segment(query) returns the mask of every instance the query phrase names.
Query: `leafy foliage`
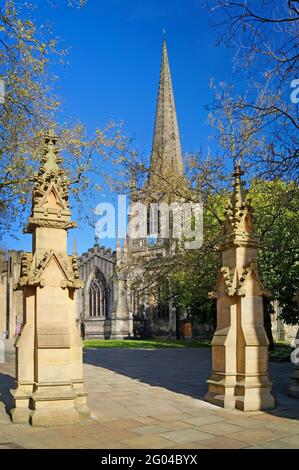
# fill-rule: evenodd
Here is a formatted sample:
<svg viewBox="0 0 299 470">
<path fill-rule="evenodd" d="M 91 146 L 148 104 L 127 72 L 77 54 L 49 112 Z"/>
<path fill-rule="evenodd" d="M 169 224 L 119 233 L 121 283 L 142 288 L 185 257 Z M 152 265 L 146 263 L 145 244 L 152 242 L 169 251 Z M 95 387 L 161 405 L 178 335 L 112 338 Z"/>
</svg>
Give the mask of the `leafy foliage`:
<svg viewBox="0 0 299 470">
<path fill-rule="evenodd" d="M 299 192 L 296 183 L 286 183 L 280 180 L 267 182 L 254 179 L 252 183 L 250 193 L 252 197 L 255 210 L 256 220 L 256 225 L 261 236 L 263 244 L 262 248 L 259 252 L 259 263 L 265 286 L 271 293 L 272 299 L 278 300 L 282 308 L 282 316 L 283 320 L 290 324 L 298 323 L 298 308 L 297 303 L 294 298 L 299 282 L 299 244 L 298 240 L 299 222 L 298 206 L 299 200 Z"/>
<path fill-rule="evenodd" d="M 60 149 L 65 161 L 73 195 L 78 204 L 84 200 L 85 211 L 81 205 L 80 214 L 85 215 L 89 210 L 88 201 L 101 187 L 100 183 L 106 175 L 103 171 L 103 163 L 112 154 L 119 155 L 126 151 L 128 140 L 123 134 L 121 125 L 110 122 L 102 129 L 98 128 L 88 135 L 83 123 L 77 122 L 58 123 L 57 118 L 60 102 L 53 92 L 54 77 L 50 72 L 50 65 L 57 62 L 63 62 L 68 52 L 60 48 L 50 29 L 38 25 L 32 17 L 32 11 L 29 4 L 21 5 L 13 0 L 6 0 L 0 11 L 0 78 L 5 84 L 4 104 L 0 104 L 0 233 L 14 232 L 21 216 L 30 206 L 33 175 L 39 163 L 43 150 L 43 133 L 50 128 L 54 128 L 59 140 Z M 79 2 L 75 1 L 71 3 L 74 7 Z M 83 6 L 84 2 L 80 2 L 79 6 Z"/>
<path fill-rule="evenodd" d="M 270 182 L 254 179 L 251 183 L 249 195 L 252 199 L 252 205 L 254 209 L 256 230 L 261 237 L 262 247 L 258 253 L 259 270 L 265 287 L 271 294 L 270 300 L 278 300 L 282 308 L 281 318 L 287 323 L 298 323 L 298 308 L 294 298 L 299 281 L 299 252 L 298 239 L 299 223 L 298 204 L 299 192 L 295 183 L 286 183 L 279 180 Z M 221 240 L 225 209 L 224 204 L 227 196 L 224 192 L 222 195 L 210 195 L 206 203 L 204 221 L 204 246 L 200 249 L 185 253 L 181 261 L 180 268 L 173 276 L 178 285 L 178 292 L 179 302 L 192 318 L 196 318 L 201 322 L 214 323 L 216 316 L 215 302 L 209 299 L 208 295 L 214 288 L 218 270 L 220 265 L 220 256 L 217 251 L 217 243 Z"/>
</svg>

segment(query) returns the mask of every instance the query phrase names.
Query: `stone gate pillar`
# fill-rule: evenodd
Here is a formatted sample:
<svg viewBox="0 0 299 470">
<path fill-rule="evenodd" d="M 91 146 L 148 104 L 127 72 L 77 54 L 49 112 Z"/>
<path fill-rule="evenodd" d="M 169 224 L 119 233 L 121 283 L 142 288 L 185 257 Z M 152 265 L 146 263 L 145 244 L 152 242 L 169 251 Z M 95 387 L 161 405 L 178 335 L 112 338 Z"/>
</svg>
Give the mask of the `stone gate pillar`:
<svg viewBox="0 0 299 470">
<path fill-rule="evenodd" d="M 14 423 L 30 422 L 34 426 L 42 426 L 73 423 L 89 416 L 83 382 L 82 357 L 82 342 L 75 321 L 75 293 L 83 284 L 79 278 L 76 256 L 67 256 L 67 230 L 75 226 L 71 219 L 68 197 L 68 182 L 64 170 L 60 168 L 61 159 L 59 157 L 54 134 L 50 132 L 45 137 L 44 155 L 41 160 L 40 169 L 35 176 L 31 215 L 27 226 L 24 231 L 32 234 L 32 253 L 25 253 L 22 258 L 20 279 L 17 287 L 23 290 L 24 298 L 24 324 L 16 344 L 16 368 L 17 388 L 13 392 L 15 407 L 11 412 L 11 418 Z"/>
<path fill-rule="evenodd" d="M 212 295 L 217 301 L 217 326 L 212 342 L 212 371 L 208 384 L 208 392 L 205 397 L 207 401 L 225 408 L 235 408 L 245 411 L 252 411 L 270 409 L 274 407 L 274 398 L 271 392 L 272 385 L 268 376 L 268 341 L 263 322 L 263 295 L 267 295 L 260 280 L 257 267 L 257 250 L 261 242 L 253 229 L 251 201 L 244 194 L 241 177 L 244 173 L 238 164 L 233 175 L 235 180 L 233 193 L 230 201 L 227 206 L 223 240 L 219 246 L 222 253 L 222 266 L 218 275 L 216 290 Z"/>
</svg>

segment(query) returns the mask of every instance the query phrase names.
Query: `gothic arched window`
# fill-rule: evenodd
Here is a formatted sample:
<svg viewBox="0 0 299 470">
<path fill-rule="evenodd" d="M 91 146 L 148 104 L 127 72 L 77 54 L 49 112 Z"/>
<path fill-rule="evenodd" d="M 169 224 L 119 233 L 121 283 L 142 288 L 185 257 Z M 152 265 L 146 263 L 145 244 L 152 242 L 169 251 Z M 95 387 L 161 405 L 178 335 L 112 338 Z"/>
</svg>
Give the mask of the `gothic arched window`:
<svg viewBox="0 0 299 470">
<path fill-rule="evenodd" d="M 161 284 L 160 285 L 157 290 L 157 303 L 155 307 L 154 308 L 154 317 L 158 320 L 168 320 L 170 315 L 170 307 L 169 303 L 170 297 L 170 289 L 168 279 Z"/>
<path fill-rule="evenodd" d="M 104 278 L 98 269 L 95 273 L 93 278 L 90 283 L 88 292 L 89 298 L 89 317 L 95 317 L 106 318 L 108 313 L 108 306 L 107 299 L 108 295 L 106 283 Z"/>
</svg>

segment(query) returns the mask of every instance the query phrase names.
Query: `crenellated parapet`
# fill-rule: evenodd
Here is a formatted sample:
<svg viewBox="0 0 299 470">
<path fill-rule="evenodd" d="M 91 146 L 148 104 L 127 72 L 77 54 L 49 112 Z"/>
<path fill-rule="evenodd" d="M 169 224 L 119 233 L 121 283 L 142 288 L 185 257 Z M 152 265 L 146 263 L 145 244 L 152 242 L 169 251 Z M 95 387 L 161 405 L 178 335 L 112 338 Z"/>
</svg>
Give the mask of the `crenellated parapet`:
<svg viewBox="0 0 299 470">
<path fill-rule="evenodd" d="M 95 256 L 97 256 L 104 259 L 108 261 L 110 261 L 114 260 L 115 255 L 111 248 L 107 248 L 96 244 L 91 248 L 87 250 L 89 251 L 82 253 L 82 254 L 78 259 L 79 265 L 83 264 Z"/>
</svg>

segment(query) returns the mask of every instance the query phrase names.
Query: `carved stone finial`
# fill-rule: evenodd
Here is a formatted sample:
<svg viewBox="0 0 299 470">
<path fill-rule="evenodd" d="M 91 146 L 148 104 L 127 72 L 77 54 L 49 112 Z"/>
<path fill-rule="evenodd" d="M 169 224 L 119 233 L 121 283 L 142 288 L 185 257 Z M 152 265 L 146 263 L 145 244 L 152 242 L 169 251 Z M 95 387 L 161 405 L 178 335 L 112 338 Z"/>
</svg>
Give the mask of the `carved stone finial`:
<svg viewBox="0 0 299 470">
<path fill-rule="evenodd" d="M 32 202 L 32 207 L 28 225 L 25 229 L 25 233 L 31 233 L 36 226 L 68 229 L 77 226 L 70 219 L 71 214 L 69 204 L 69 197 L 68 190 L 69 182 L 64 171 L 60 166 L 61 160 L 56 144 L 57 138 L 55 137 L 54 132 L 50 130 L 44 136 L 44 154 L 41 160 L 40 168 L 39 172 L 35 175 L 35 179 Z"/>
<path fill-rule="evenodd" d="M 236 166 L 232 175 L 234 179 L 234 189 L 232 197 L 232 205 L 234 209 L 240 209 L 244 203 L 245 202 L 244 185 L 244 184 L 241 177 L 244 175 L 244 171 L 241 169 L 241 165 L 239 161 Z"/>
<path fill-rule="evenodd" d="M 241 168 L 240 162 L 235 167 L 234 171 L 232 175 L 234 179 L 233 190 L 232 195 L 226 207 L 226 221 L 224 227 L 224 240 L 219 247 L 223 249 L 227 243 L 230 243 L 234 241 L 240 243 L 252 244 L 255 246 L 259 246 L 259 236 L 255 233 L 253 223 L 253 211 L 251 205 L 251 200 L 246 195 L 244 189 L 244 183 L 241 178 L 244 174 L 244 172 Z"/>
<path fill-rule="evenodd" d="M 58 150 L 54 147 L 56 146 L 57 138 L 56 138 L 53 130 L 49 130 L 48 133 L 45 134 L 44 138 L 45 142 L 44 153 L 44 163 L 43 167 L 44 173 L 57 173 L 59 172 L 59 168 L 57 160 L 57 156 Z"/>
<path fill-rule="evenodd" d="M 76 258 L 77 254 L 77 249 L 76 238 L 74 238 L 73 241 L 73 256 L 75 256 Z"/>
</svg>

